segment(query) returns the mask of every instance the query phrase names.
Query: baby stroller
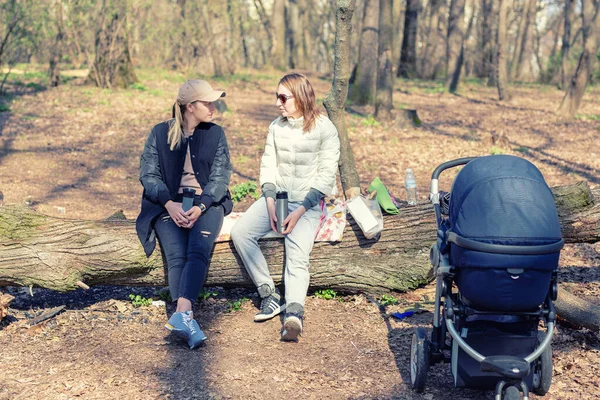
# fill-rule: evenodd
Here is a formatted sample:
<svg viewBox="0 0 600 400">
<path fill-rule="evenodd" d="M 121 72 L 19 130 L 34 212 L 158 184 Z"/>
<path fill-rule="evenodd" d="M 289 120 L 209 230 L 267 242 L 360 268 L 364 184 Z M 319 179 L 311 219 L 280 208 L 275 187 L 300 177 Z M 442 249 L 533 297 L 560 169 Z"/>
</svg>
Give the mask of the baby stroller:
<svg viewBox="0 0 600 400">
<path fill-rule="evenodd" d="M 495 155 L 476 158 L 463 158 L 440 164 L 432 174 L 430 197 L 434 207 L 438 227 L 436 244 L 432 246 L 430 257 L 436 279 L 436 294 L 432 333 L 429 339 L 425 329 L 418 328 L 412 338 L 410 365 L 411 385 L 416 392 L 424 391 L 429 366 L 442 361 L 450 364 L 455 387 L 495 389 L 495 400 L 508 399 L 528 399 L 530 391 L 538 395 L 545 395 L 550 388 L 552 376 L 552 358 L 551 341 L 556 318 L 553 302 L 557 297 L 557 270 L 560 251 L 564 244 L 553 196 L 538 169 L 531 162 L 515 156 Z M 439 193 L 438 178 L 445 169 L 465 165 L 455 178 L 450 194 Z M 538 331 L 539 323 L 543 320 L 547 332 Z"/>
</svg>

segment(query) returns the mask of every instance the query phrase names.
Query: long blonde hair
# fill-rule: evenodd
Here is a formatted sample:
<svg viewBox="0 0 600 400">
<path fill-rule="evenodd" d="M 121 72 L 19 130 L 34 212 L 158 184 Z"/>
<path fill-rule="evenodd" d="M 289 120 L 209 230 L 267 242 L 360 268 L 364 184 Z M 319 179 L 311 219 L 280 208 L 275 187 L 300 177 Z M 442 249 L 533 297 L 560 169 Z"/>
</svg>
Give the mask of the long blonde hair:
<svg viewBox="0 0 600 400">
<path fill-rule="evenodd" d="M 303 131 L 308 132 L 314 128 L 317 120 L 321 114 L 317 107 L 315 93 L 312 85 L 305 75 L 297 73 L 291 73 L 284 76 L 278 83 L 289 89 L 291 93 L 296 101 L 296 106 L 301 112 L 304 118 Z"/>
<path fill-rule="evenodd" d="M 168 140 L 168 144 L 170 144 L 170 150 L 172 151 L 178 148 L 183 140 L 184 135 L 182 127 L 184 119 L 183 117 L 186 106 L 185 105 L 181 105 L 176 101 L 173 106 L 172 111 L 172 118 L 169 122 Z"/>
</svg>

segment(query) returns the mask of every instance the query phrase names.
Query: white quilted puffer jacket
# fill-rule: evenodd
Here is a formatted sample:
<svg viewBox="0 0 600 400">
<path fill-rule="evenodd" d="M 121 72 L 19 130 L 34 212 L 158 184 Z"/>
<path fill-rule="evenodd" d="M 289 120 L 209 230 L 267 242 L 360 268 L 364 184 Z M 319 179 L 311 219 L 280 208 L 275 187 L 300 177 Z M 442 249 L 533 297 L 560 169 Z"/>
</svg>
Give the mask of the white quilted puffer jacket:
<svg viewBox="0 0 600 400">
<path fill-rule="evenodd" d="M 337 130 L 331 121 L 326 117 L 322 115 L 316 122 L 315 126 L 310 132 L 304 133 L 302 129 L 303 123 L 303 118 L 295 119 L 279 117 L 270 124 L 260 168 L 260 185 L 267 183 L 275 184 L 277 191 L 287 191 L 289 201 L 302 202 L 312 187 L 327 195 L 331 194 L 336 185 L 336 177 L 340 152 L 340 144 Z"/>
</svg>

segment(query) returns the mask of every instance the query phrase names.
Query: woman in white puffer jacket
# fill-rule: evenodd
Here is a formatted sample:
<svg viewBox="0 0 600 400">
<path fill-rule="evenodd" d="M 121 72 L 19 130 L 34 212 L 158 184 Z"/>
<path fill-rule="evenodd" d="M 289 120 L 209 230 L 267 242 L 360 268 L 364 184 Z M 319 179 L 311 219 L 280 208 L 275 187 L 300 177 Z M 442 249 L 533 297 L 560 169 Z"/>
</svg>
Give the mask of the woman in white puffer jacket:
<svg viewBox="0 0 600 400">
<path fill-rule="evenodd" d="M 286 310 L 280 338 L 285 341 L 297 341 L 303 329 L 304 306 L 309 284 L 309 258 L 322 214 L 322 199 L 335 189 L 340 151 L 340 144 L 337 130 L 331 121 L 318 111 L 313 86 L 303 74 L 291 73 L 280 79 L 276 94 L 276 103 L 282 115 L 271 123 L 260 167 L 260 180 L 263 196 L 248 209 L 232 229 L 231 237 L 235 247 L 258 290 L 261 300 L 261 307 L 254 320 L 258 322 L 267 320 Z M 271 230 L 276 231 L 275 197 L 278 191 L 287 191 L 289 215 L 283 222 L 285 239 L 285 305 L 270 274 L 268 266 L 257 241 Z"/>
</svg>

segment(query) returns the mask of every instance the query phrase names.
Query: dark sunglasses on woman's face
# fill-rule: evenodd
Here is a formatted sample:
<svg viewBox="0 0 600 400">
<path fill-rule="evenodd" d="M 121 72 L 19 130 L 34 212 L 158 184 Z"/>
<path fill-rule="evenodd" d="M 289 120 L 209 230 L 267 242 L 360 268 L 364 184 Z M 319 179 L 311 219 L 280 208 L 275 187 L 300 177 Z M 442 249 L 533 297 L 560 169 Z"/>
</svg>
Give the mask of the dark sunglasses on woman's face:
<svg viewBox="0 0 600 400">
<path fill-rule="evenodd" d="M 282 104 L 285 105 L 287 101 L 288 100 L 295 97 L 292 95 L 280 94 L 276 93 L 276 98 L 281 101 Z"/>
</svg>

